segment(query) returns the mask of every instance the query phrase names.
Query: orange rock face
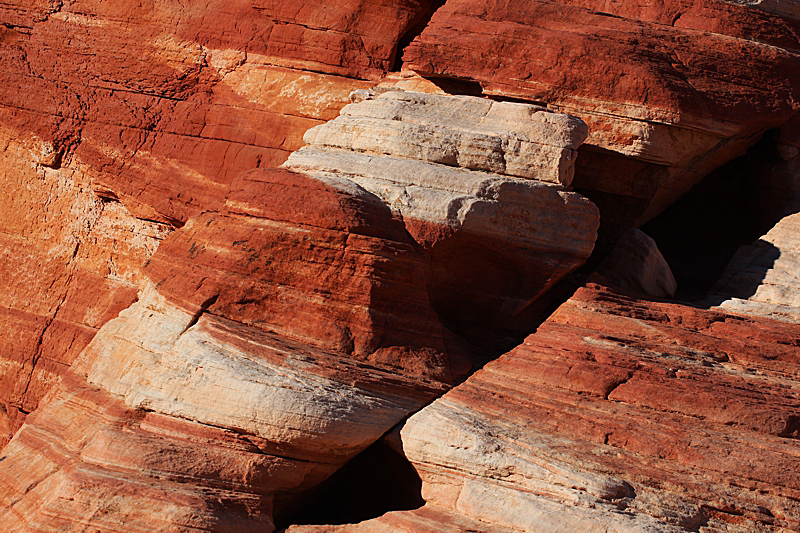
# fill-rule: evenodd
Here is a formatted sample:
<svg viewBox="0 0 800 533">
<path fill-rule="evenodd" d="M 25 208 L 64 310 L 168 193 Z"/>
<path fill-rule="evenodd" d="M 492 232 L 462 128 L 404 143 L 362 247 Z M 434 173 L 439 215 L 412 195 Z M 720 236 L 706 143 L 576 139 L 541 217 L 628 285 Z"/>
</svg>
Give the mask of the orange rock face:
<svg viewBox="0 0 800 533">
<path fill-rule="evenodd" d="M 426 295 L 431 263 L 384 204 L 321 184 L 310 178 L 284 169 L 249 173 L 232 190 L 223 212 L 198 215 L 166 239 L 143 271 L 152 280 L 137 302 L 105 326 L 4 451 L 4 476 L 0 482 L 4 511 L 0 521 L 8 531 L 77 531 L 90 524 L 99 531 L 116 531 L 120 524 L 130 531 L 207 531 L 272 530 L 272 513 L 294 495 L 317 484 L 410 413 L 429 402 L 467 372 L 470 362 L 460 340 L 440 325 Z"/>
<path fill-rule="evenodd" d="M 404 67 L 432 77 L 453 78 L 479 83 L 484 93 L 541 102 L 581 117 L 590 126 L 590 137 L 574 185 L 588 193 L 605 210 L 620 218 L 615 236 L 632 224 L 652 218 L 715 167 L 743 153 L 765 129 L 777 127 L 795 113 L 799 86 L 797 19 L 717 0 L 642 3 L 585 1 L 571 2 L 534 1 L 529 2 L 450 0 L 437 11 L 420 36 L 404 51 Z"/>
<path fill-rule="evenodd" d="M 0 391 L 1 444 L 11 435 L 60 372 L 69 365 L 103 323 L 136 300 L 138 270 L 172 229 L 203 209 L 219 207 L 234 177 L 243 171 L 277 165 L 302 144 L 302 134 L 310 127 L 335 117 L 352 89 L 367 87 L 392 66 L 398 37 L 428 9 L 427 2 L 403 2 L 357 2 L 352 5 L 294 5 L 272 2 L 160 2 L 156 5 L 81 1 L 67 6 L 57 2 L 11 2 L 0 5 L 0 57 L 4 58 L 0 81 L 0 179 L 5 193 L 0 203 L 0 293 L 0 322 L 8 334 L 2 337 Z"/>
<path fill-rule="evenodd" d="M 800 11 L 792 2 L 665 1 L 347 0 L 338 3 L 235 0 L 134 2 L 10 0 L 0 5 L 0 365 L 0 529 L 8 533 L 272 532 L 275 517 L 289 516 L 330 476 L 385 435 L 420 474 L 425 505 L 356 524 L 291 527 L 290 531 L 369 531 L 701 533 L 800 530 L 800 393 L 799 324 L 737 314 L 739 307 L 764 313 L 763 303 L 797 308 L 794 217 L 766 238 L 783 252 L 780 263 L 755 246 L 742 252 L 742 279 L 773 264 L 751 298 L 720 310 L 644 300 L 591 284 L 580 289 L 518 347 L 469 375 L 510 340 L 534 327 L 540 298 L 588 259 L 597 235 L 600 205 L 607 241 L 658 213 L 714 168 L 738 155 L 774 127 L 776 197 L 799 191 Z M 649 297 L 674 295 L 674 278 L 652 242 L 637 238 L 605 264 L 601 279 Z M 478 91 L 492 99 L 443 94 Z"/>
<path fill-rule="evenodd" d="M 419 472 L 428 515 L 440 514 L 445 527 L 457 522 L 453 515 L 487 524 L 487 532 L 493 526 L 529 531 L 548 527 L 558 531 L 690 531 L 782 531 L 800 528 L 797 470 L 800 420 L 798 325 L 666 303 L 649 302 L 619 295 L 594 284 L 581 289 L 519 347 L 499 358 L 407 421 L 400 431 L 403 452 Z M 418 511 L 393 513 L 352 528 L 343 525 L 338 531 L 414 531 L 405 526 L 427 515 Z"/>
</svg>

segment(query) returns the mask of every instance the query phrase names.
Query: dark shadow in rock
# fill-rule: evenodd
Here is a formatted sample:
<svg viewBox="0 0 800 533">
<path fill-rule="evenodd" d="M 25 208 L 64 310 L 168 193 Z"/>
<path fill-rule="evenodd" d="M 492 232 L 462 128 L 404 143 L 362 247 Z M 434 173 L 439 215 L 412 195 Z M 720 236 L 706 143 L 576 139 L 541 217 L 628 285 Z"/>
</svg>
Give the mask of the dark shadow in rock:
<svg viewBox="0 0 800 533">
<path fill-rule="evenodd" d="M 651 200 L 669 176 L 667 168 L 661 165 L 640 161 L 613 151 L 586 144 L 579 147 L 572 186 L 574 190 L 591 200 L 601 211 L 601 219 L 596 248 L 600 255 L 610 252 L 619 237 L 626 231 L 631 228 L 647 209 Z"/>
<path fill-rule="evenodd" d="M 425 503 L 421 495 L 422 482 L 410 462 L 384 440 L 380 439 L 349 462 L 321 485 L 296 499 L 289 508 L 274 519 L 278 529 L 294 525 L 334 525 L 354 523 L 376 518 L 390 511 L 417 509 Z"/>
<path fill-rule="evenodd" d="M 706 305 L 718 305 L 722 302 L 732 298 L 747 299 L 755 294 L 765 277 L 781 254 L 780 250 L 769 242 L 759 239 L 750 245 L 743 245 L 735 252 L 717 283 L 710 289 L 708 298 L 699 303 Z"/>
<path fill-rule="evenodd" d="M 402 67 L 402 57 L 404 49 L 417 37 L 421 34 L 428 25 L 435 12 L 445 4 L 446 0 L 432 0 L 428 9 L 424 12 L 415 20 L 411 22 L 408 28 L 398 41 L 397 47 L 394 54 L 392 71 L 399 72 Z"/>
<path fill-rule="evenodd" d="M 483 92 L 483 88 L 479 82 L 465 79 L 432 77 L 425 77 L 430 81 L 447 93 L 451 95 L 484 96 Z"/>
<path fill-rule="evenodd" d="M 681 199 L 640 229 L 654 239 L 673 272 L 678 285 L 675 299 L 690 302 L 702 301 L 717 282 L 740 246 L 751 244 L 776 224 L 786 213 L 792 201 L 791 194 L 776 181 L 770 170 L 780 159 L 776 146 L 775 135 L 771 130 L 743 156 L 724 165 L 710 174 Z M 760 279 L 750 279 L 749 285 L 761 281 L 766 270 L 762 270 Z M 768 255 L 774 255 L 774 251 L 767 251 Z"/>
</svg>

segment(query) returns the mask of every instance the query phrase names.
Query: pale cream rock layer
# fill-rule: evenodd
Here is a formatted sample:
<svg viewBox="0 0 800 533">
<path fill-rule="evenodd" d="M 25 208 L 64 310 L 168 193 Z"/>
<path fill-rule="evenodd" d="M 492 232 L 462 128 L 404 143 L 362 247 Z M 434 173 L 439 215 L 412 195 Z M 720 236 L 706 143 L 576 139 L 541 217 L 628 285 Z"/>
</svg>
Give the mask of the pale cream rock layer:
<svg viewBox="0 0 800 533">
<path fill-rule="evenodd" d="M 388 428 L 421 405 L 420 399 L 389 392 L 375 392 L 348 382 L 347 378 L 337 380 L 325 378 L 316 367 L 337 366 L 342 377 L 359 369 L 353 361 L 317 350 L 208 314 L 196 317 L 166 301 L 151 283 L 140 295 L 140 299 L 102 329 L 74 366 L 75 371 L 87 374 L 87 382 L 123 399 L 126 406 L 133 409 L 144 409 L 213 426 L 223 427 L 255 435 L 279 446 L 297 447 L 304 460 L 324 449 L 327 461 L 352 456 L 382 435 Z M 399 376 L 372 367 L 377 379 L 409 381 L 406 386 L 420 390 L 444 390 L 441 385 Z"/>
<path fill-rule="evenodd" d="M 391 90 L 385 92 L 355 91 L 350 97 L 356 102 L 345 107 L 340 117 L 308 131 L 304 138 L 307 145 L 291 155 L 284 167 L 341 187 L 341 178 L 346 178 L 380 198 L 402 217 L 450 227 L 523 247 L 554 250 L 582 258 L 588 257 L 594 245 L 599 217 L 596 207 L 584 197 L 566 190 L 573 176 L 575 151 L 586 136 L 586 125 L 575 117 L 554 113 L 533 105 L 500 102 L 474 97 L 438 95 Z"/>
<path fill-rule="evenodd" d="M 396 156 L 505 175 L 539 180 L 569 186 L 573 175 L 573 165 L 578 147 L 588 135 L 588 127 L 579 119 L 569 115 L 554 113 L 535 105 L 493 101 L 478 97 L 440 95 L 399 91 L 388 91 L 375 95 L 362 89 L 351 96 L 355 103 L 345 106 L 337 119 L 308 131 L 304 137 L 306 143 L 316 148 Z"/>
<path fill-rule="evenodd" d="M 715 302 L 719 302 L 720 307 L 739 312 L 795 322 L 800 322 L 800 213 L 795 213 L 785 217 L 766 234 L 752 244 L 740 247 L 729 263 L 720 281 L 713 290 Z"/>
</svg>

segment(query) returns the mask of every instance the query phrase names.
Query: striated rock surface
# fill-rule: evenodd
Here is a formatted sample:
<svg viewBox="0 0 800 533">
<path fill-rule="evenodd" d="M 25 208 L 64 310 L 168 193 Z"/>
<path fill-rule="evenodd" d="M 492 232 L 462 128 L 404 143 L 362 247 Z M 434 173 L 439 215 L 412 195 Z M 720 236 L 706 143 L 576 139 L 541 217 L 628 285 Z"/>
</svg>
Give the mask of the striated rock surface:
<svg viewBox="0 0 800 533">
<path fill-rule="evenodd" d="M 432 303 L 445 325 L 476 343 L 501 331 L 528 327 L 523 317 L 531 302 L 587 259 L 593 247 L 599 218 L 596 208 L 583 197 L 566 189 L 571 181 L 576 150 L 586 135 L 585 124 L 574 117 L 550 112 L 540 107 L 464 96 L 448 96 L 398 91 L 371 93 L 366 91 L 353 93 L 357 102 L 344 107 L 339 118 L 310 130 L 304 137 L 308 144 L 290 156 L 285 166 L 325 181 L 346 179 L 382 199 L 402 220 L 415 241 L 431 252 L 433 264 Z"/>
<path fill-rule="evenodd" d="M 4 445 L 61 372 L 69 366 L 103 324 L 135 300 L 140 275 L 137 268 L 150 257 L 171 228 L 161 223 L 136 218 L 119 202 L 97 198 L 81 168 L 53 170 L 47 160 L 53 156 L 51 145 L 33 137 L 19 137 L 4 124 L 0 129 L 0 181 L 4 192 L 0 204 L 0 321 L 3 333 L 0 337 L 0 448 Z"/>
<path fill-rule="evenodd" d="M 589 257 L 599 215 L 590 202 L 560 185 L 441 165 L 425 161 L 379 155 L 366 178 L 346 168 L 328 168 L 322 173 L 262 168 L 242 174 L 231 185 L 222 207 L 194 216 L 168 236 L 144 266 L 138 301 L 104 325 L 54 390 L 4 450 L 0 520 L 11 531 L 249 531 L 274 529 L 272 518 L 297 496 L 319 483 L 395 425 L 430 402 L 471 372 L 475 349 L 445 326 L 438 310 L 442 305 L 473 314 L 480 301 L 446 291 L 438 269 L 459 267 L 447 262 L 435 250 L 466 233 L 477 248 L 460 250 L 464 260 L 483 261 L 483 241 L 521 256 L 519 264 L 542 256 L 531 270 L 537 290 L 520 295 L 530 299 Z M 582 123 L 520 104 L 506 104 L 518 117 L 527 117 L 547 137 L 578 145 Z M 411 107 L 428 103 L 479 108 L 481 99 L 389 92 L 386 100 L 403 100 Z M 408 189 L 408 204 L 430 206 L 406 210 L 375 194 L 362 178 Z M 402 161 L 428 170 L 428 181 L 405 182 Z M 556 161 L 547 173 L 569 173 L 569 164 Z M 560 231 L 563 239 L 527 235 L 541 229 L 547 236 Z M 502 304 L 510 295 L 486 292 Z M 414 144 L 427 130 L 405 139 Z M 482 135 L 493 144 L 500 133 Z M 437 187 L 436 175 L 451 177 Z"/>
<path fill-rule="evenodd" d="M 281 164 L 290 152 L 300 147 L 304 131 L 336 116 L 353 89 L 369 87 L 392 66 L 399 39 L 430 7 L 427 1 L 384 2 L 371 0 L 335 5 L 239 1 L 131 3 L 84 0 L 65 2 L 11 0 L 0 4 L 0 180 L 5 194 L 0 202 L 0 324 L 5 332 L 0 340 L 0 447 L 33 409 L 54 380 L 77 356 L 100 326 L 134 301 L 140 280 L 138 270 L 168 233 L 202 210 L 219 209 L 235 176 L 241 172 Z"/>
<path fill-rule="evenodd" d="M 779 126 L 795 113 L 800 80 L 798 64 L 797 12 L 789 8 L 755 9 L 747 2 L 669 0 L 665 2 L 636 4 L 587 0 L 568 2 L 541 0 L 529 2 L 449 0 L 438 10 L 424 30 L 404 52 L 404 67 L 434 78 L 457 79 L 479 84 L 484 94 L 538 101 L 580 117 L 590 126 L 590 135 L 575 184 L 619 221 L 608 221 L 617 236 L 631 225 L 651 219 L 715 167 L 743 153 L 768 128 Z"/>
<path fill-rule="evenodd" d="M 670 268 L 653 239 L 640 230 L 633 228 L 624 233 L 613 250 L 599 265 L 593 275 L 602 279 L 605 284 L 647 297 L 660 298 L 672 298 L 675 294 L 677 284 Z"/>
<path fill-rule="evenodd" d="M 346 526 L 302 526 L 289 531 L 453 531 L 782 532 L 800 530 L 798 351 L 793 216 L 739 256 L 722 282 L 723 308 L 705 309 L 640 300 L 629 293 L 666 297 L 674 290 L 668 268 L 648 240 L 636 233 L 601 270 L 604 280 L 626 289 L 626 296 L 591 284 L 581 289 L 520 346 L 466 379 L 470 372 L 538 322 L 536 300 L 586 260 L 594 245 L 599 213 L 584 193 L 602 208 L 606 243 L 656 214 L 705 175 L 763 137 L 771 156 L 763 203 L 800 191 L 798 15 L 795 3 L 780 0 L 627 2 L 608 1 L 360 0 L 337 3 L 240 0 L 133 2 L 10 0 L 0 6 L 0 321 L 0 529 L 15 533 L 246 532 L 275 530 L 273 520 L 314 495 L 313 489 L 406 417 L 418 412 L 389 438 L 421 475 L 425 506 Z M 447 91 L 492 97 L 445 96 Z"/>
<path fill-rule="evenodd" d="M 800 323 L 800 220 L 800 213 L 794 213 L 785 217 L 765 235 L 751 245 L 741 247 L 731 259 L 721 279 L 713 289 L 710 303 L 718 304 L 722 308 L 742 313 L 758 315 Z"/>
<path fill-rule="evenodd" d="M 0 519 L 7 531 L 83 531 L 88 523 L 95 531 L 206 531 L 272 530 L 271 513 L 289 497 L 320 482 L 404 417 L 432 400 L 470 367 L 464 349 L 438 322 L 427 300 L 426 279 L 428 262 L 383 203 L 285 170 L 257 171 L 245 177 L 228 199 L 229 209 L 193 219 L 166 240 L 144 270 L 150 279 L 137 302 L 103 327 L 48 398 L 4 450 Z"/>
<path fill-rule="evenodd" d="M 419 510 L 396 512 L 355 526 L 291 528 L 287 531 L 397 531 L 436 530 L 438 520 L 444 530 L 495 531 L 495 526 L 516 531 L 695 531 L 708 532 L 795 531 L 800 525 L 797 471 L 800 459 L 800 409 L 798 327 L 793 324 L 671 304 L 637 300 L 591 284 L 579 291 L 521 345 L 488 365 L 433 404 L 411 417 L 399 430 L 399 446 L 421 475 L 425 506 Z"/>
</svg>

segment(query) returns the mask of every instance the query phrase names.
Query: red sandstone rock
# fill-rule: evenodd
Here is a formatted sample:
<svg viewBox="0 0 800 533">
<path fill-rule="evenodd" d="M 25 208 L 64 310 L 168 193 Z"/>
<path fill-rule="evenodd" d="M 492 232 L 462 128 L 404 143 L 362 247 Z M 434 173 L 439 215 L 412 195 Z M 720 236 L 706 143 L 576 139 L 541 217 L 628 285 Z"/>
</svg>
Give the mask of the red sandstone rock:
<svg viewBox="0 0 800 533">
<path fill-rule="evenodd" d="M 765 130 L 779 125 L 795 113 L 800 80 L 798 62 L 797 19 L 716 0 L 693 2 L 683 0 L 638 4 L 584 0 L 576 2 L 533 1 L 529 2 L 450 0 L 435 14 L 420 36 L 404 51 L 404 67 L 428 76 L 479 82 L 485 93 L 542 102 L 580 117 L 590 126 L 589 152 L 579 166 L 575 185 L 579 190 L 596 191 L 597 202 L 626 212 L 624 221 L 618 222 L 617 236 L 630 224 L 652 218 L 715 167 L 741 154 Z M 638 166 L 613 154 L 627 155 L 638 161 Z"/>
<path fill-rule="evenodd" d="M 12 433 L 61 371 L 71 363 L 101 325 L 135 300 L 139 266 L 147 260 L 163 237 L 195 213 L 219 206 L 235 176 L 246 170 L 277 165 L 302 144 L 302 135 L 308 128 L 335 117 L 352 89 L 367 87 L 392 66 L 398 37 L 429 8 L 427 1 L 371 2 L 337 6 L 264 2 L 161 2 L 157 5 L 83 0 L 73 3 L 12 1 L 0 5 L 0 124 L 0 181 L 6 194 L 0 204 L 0 323 L 6 333 L 0 341 L 0 359 L 6 363 L 0 373 L 0 400 L 11 415 L 1 423 Z M 0 429 L 0 447 L 7 439 L 5 429 Z"/>
<path fill-rule="evenodd" d="M 429 7 L 419 2 L 363 2 L 358 7 L 260 2 L 165 3 L 151 6 L 79 0 L 66 6 L 49 0 L 1 5 L 0 178 L 7 194 L 0 208 L 0 311 L 4 335 L 0 433 L 10 436 L 59 375 L 66 377 L 5 451 L 0 494 L 5 503 L 0 522 L 12 531 L 230 531 L 270 529 L 272 510 L 324 478 L 400 419 L 429 401 L 466 372 L 461 343 L 441 325 L 431 305 L 429 259 L 419 243 L 450 243 L 443 256 L 461 258 L 475 279 L 485 281 L 471 241 L 447 240 L 452 230 L 393 215 L 363 192 L 345 192 L 284 172 L 241 172 L 277 164 L 301 144 L 304 130 L 336 116 L 351 89 L 367 87 L 391 65 L 397 38 Z M 594 527 L 740 530 L 798 529 L 796 347 L 794 325 L 638 301 L 586 288 L 523 346 L 492 365 L 407 426 L 408 454 L 424 473 L 429 506 L 407 513 L 390 513 L 376 523 L 385 530 L 506 531 L 506 523 L 590 530 Z M 591 126 L 594 146 L 636 158 L 612 167 L 603 151 L 583 153 L 583 187 L 636 203 L 643 220 L 688 187 L 697 176 L 742 150 L 764 128 L 779 124 L 791 114 L 797 84 L 795 21 L 721 2 L 604 3 L 599 15 L 595 3 L 491 3 L 448 1 L 416 45 L 435 66 L 426 70 L 407 57 L 420 72 L 478 79 L 489 93 L 540 100 L 584 116 Z M 104 324 L 133 301 L 139 284 L 142 297 L 102 330 L 70 373 L 64 370 Z M 182 225 L 145 269 L 161 295 L 137 271 L 173 226 Z M 780 130 L 782 153 L 788 164 L 795 160 L 791 127 Z M 499 31 L 475 46 L 474 27 L 492 23 Z M 797 12 L 774 0 L 759 7 L 796 17 Z M 513 276 L 482 288 L 486 294 L 509 289 Z M 451 301 L 453 314 L 463 309 L 448 289 L 436 296 Z M 493 260 L 508 252 L 503 242 L 489 244 Z M 463 27 L 442 24 L 463 7 Z M 442 412 L 439 426 L 418 422 Z M 466 41 L 465 55 L 449 53 Z"/>
<path fill-rule="evenodd" d="M 285 170 L 252 171 L 233 187 L 224 212 L 197 216 L 167 238 L 144 270 L 151 282 L 135 303 L 101 329 L 60 384 L 5 449 L 0 495 L 4 503 L 0 521 L 10 531 L 77 531 L 89 524 L 99 531 L 115 531 L 120 523 L 128 531 L 228 531 L 259 527 L 270 532 L 272 513 L 294 495 L 317 484 L 410 413 L 422 407 L 464 375 L 470 365 L 461 341 L 440 325 L 427 297 L 431 263 L 384 204 L 369 194 L 358 195 Z M 107 499 L 116 503 L 97 512 Z"/>
<path fill-rule="evenodd" d="M 491 531 L 494 525 L 524 531 L 690 531 L 786 531 L 800 528 L 798 469 L 799 454 L 800 404 L 796 383 L 800 370 L 800 357 L 794 340 L 800 335 L 798 325 L 672 304 L 634 300 L 593 284 L 581 289 L 519 347 L 500 357 L 428 407 L 410 418 L 400 430 L 402 449 L 422 477 L 426 507 L 441 508 L 490 525 L 477 531 Z M 402 520 L 386 518 L 329 531 L 405 531 Z M 411 521 L 421 510 L 393 513 Z"/>
</svg>

